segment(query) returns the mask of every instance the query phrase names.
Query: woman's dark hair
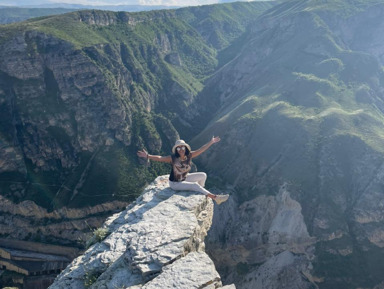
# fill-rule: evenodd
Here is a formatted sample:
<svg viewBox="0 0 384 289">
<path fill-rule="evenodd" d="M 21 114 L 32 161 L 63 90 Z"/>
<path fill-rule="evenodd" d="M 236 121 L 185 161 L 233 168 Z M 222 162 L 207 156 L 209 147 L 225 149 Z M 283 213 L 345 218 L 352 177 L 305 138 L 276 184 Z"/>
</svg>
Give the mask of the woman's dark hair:
<svg viewBox="0 0 384 289">
<path fill-rule="evenodd" d="M 185 146 L 185 154 L 187 157 L 190 153 L 189 149 Z M 175 151 L 175 155 L 176 157 L 180 157 L 179 153 L 178 152 L 176 147 Z"/>
</svg>

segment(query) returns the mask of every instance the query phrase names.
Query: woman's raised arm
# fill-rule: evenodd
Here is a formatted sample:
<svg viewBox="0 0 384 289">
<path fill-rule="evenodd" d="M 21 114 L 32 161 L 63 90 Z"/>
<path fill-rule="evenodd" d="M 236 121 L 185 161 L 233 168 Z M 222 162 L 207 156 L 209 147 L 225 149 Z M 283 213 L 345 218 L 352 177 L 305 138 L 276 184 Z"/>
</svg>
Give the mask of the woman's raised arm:
<svg viewBox="0 0 384 289">
<path fill-rule="evenodd" d="M 219 136 L 215 137 L 213 136 L 211 140 L 206 144 L 202 146 L 202 147 L 195 151 L 192 151 L 192 158 L 199 156 L 199 155 L 207 150 L 211 145 L 220 141 L 221 140 Z"/>
<path fill-rule="evenodd" d="M 171 156 L 167 156 L 151 155 L 144 149 L 142 151 L 138 151 L 137 154 L 138 156 L 142 158 L 147 158 L 145 159 L 161 162 L 165 162 L 170 163 L 172 161 Z"/>
</svg>

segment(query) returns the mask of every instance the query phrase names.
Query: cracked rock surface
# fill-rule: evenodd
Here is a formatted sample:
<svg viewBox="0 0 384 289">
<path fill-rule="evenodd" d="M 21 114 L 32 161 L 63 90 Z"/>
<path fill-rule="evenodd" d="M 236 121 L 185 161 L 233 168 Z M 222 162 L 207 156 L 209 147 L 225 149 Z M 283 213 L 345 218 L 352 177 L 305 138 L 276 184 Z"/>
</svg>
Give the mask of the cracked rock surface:
<svg viewBox="0 0 384 289">
<path fill-rule="evenodd" d="M 144 190 L 143 194 L 132 204 L 123 211 L 110 217 L 103 225 L 103 229 L 108 231 L 108 236 L 103 240 L 93 245 L 81 256 L 76 259 L 60 274 L 49 288 L 53 289 L 70 288 L 74 289 L 87 288 L 109 289 L 122 288 L 218 288 L 222 287 L 221 280 L 213 262 L 204 251 L 205 247 L 204 239 L 211 225 L 213 213 L 213 202 L 200 194 L 192 192 L 175 192 L 169 188 L 167 176 L 160 176 Z M 226 288 L 236 288 L 232 285 Z"/>
</svg>

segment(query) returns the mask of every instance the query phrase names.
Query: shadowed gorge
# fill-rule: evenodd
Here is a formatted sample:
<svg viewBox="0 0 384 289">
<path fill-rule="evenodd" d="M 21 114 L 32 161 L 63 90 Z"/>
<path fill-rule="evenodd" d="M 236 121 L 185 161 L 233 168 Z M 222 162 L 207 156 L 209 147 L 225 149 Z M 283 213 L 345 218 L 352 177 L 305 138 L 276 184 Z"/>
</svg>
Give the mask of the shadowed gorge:
<svg viewBox="0 0 384 289">
<path fill-rule="evenodd" d="M 154 162 L 147 164 L 137 159 L 136 151 L 144 148 L 153 154 L 168 155 L 176 139 L 183 138 L 196 149 L 216 134 L 223 140 L 196 160 L 197 168 L 208 173 L 208 187 L 231 194 L 230 200 L 215 209 L 211 228 L 206 239 L 207 251 L 214 262 L 224 284 L 235 284 L 237 288 L 365 288 L 378 289 L 383 286 L 384 252 L 383 210 L 384 116 L 383 88 L 384 74 L 384 4 L 373 0 L 325 1 L 293 1 L 236 3 L 136 13 L 97 11 L 81 11 L 36 19 L 0 27 L 0 142 L 0 187 L 2 197 L 14 207 L 30 200 L 45 209 L 47 214 L 66 208 L 96 207 L 114 201 L 133 202 L 146 184 L 159 175 L 169 173 L 169 166 Z M 61 237 L 55 235 L 54 241 L 61 243 Z"/>
</svg>

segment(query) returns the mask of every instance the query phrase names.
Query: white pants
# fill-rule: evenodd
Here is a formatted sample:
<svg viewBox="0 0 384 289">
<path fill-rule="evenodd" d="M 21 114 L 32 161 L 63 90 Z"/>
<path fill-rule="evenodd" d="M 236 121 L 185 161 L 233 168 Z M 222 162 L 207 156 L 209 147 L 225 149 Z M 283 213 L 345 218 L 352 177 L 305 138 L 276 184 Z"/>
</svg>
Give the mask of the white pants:
<svg viewBox="0 0 384 289">
<path fill-rule="evenodd" d="M 204 188 L 207 177 L 206 173 L 202 172 L 197 172 L 195 173 L 191 173 L 186 175 L 186 180 L 181 182 L 175 182 L 169 181 L 169 183 L 170 187 L 174 190 L 181 190 L 194 191 L 199 192 L 205 195 L 211 194 L 210 193 L 210 192 Z"/>
</svg>

